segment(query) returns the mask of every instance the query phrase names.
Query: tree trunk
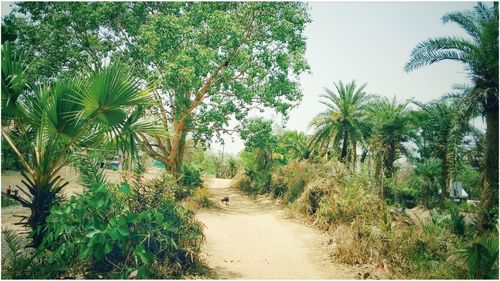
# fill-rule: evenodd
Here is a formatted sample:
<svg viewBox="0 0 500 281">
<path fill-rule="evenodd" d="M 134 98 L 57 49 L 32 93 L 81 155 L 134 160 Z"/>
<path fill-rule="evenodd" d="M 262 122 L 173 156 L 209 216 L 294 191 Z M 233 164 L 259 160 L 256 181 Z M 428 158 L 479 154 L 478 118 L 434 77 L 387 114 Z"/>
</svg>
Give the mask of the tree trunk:
<svg viewBox="0 0 500 281">
<path fill-rule="evenodd" d="M 340 157 L 340 161 L 344 162 L 346 158 L 348 150 L 348 134 L 345 130 L 343 133 L 343 141 L 341 155 Z"/>
<path fill-rule="evenodd" d="M 499 136 L 498 127 L 499 129 L 498 100 L 495 105 L 487 108 L 486 113 L 486 126 L 487 124 L 485 143 L 485 159 L 484 163 L 485 167 L 485 177 L 481 194 L 481 205 L 479 216 L 481 229 L 490 229 L 495 226 L 498 214 L 498 205 L 499 203 L 498 198 L 499 194 L 498 175 L 499 171 L 498 152 Z"/>
<path fill-rule="evenodd" d="M 442 176 L 441 183 L 441 190 L 440 203 L 441 207 L 445 205 L 444 204 L 445 200 L 449 193 L 448 187 L 449 185 L 449 168 L 450 170 L 448 155 L 446 151 L 443 154 L 442 158 L 442 162 L 441 175 Z"/>
<path fill-rule="evenodd" d="M 27 222 L 27 224 L 31 227 L 32 231 L 32 246 L 37 249 L 41 244 L 45 235 L 46 229 L 45 229 L 47 217 L 50 215 L 50 209 L 56 196 L 51 192 L 47 193 L 40 193 L 39 196 L 35 196 L 33 200 L 33 206 L 29 209 L 31 209 L 31 214 Z"/>
<path fill-rule="evenodd" d="M 394 172 L 394 163 L 396 160 L 396 146 L 391 144 L 385 144 L 389 147 L 384 155 L 384 161 L 383 159 L 385 169 L 384 173 L 386 178 L 390 178 L 393 176 Z"/>
<path fill-rule="evenodd" d="M 182 139 L 182 135 L 184 134 L 185 121 L 186 120 L 182 119 L 177 122 L 174 123 L 174 135 L 172 139 L 171 145 L 171 149 L 169 153 L 168 162 L 166 166 L 168 170 L 174 174 L 178 174 L 180 167 L 177 166 L 178 162 L 179 153 L 181 152 Z"/>
</svg>

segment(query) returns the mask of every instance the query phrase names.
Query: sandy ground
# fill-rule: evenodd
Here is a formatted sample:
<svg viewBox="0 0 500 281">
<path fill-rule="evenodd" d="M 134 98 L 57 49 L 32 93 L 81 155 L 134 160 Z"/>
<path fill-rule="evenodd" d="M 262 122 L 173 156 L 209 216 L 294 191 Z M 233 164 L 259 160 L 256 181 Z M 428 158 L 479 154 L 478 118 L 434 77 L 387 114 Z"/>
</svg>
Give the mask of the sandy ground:
<svg viewBox="0 0 500 281">
<path fill-rule="evenodd" d="M 230 180 L 220 179 L 207 179 L 206 184 L 212 198 L 217 201 L 221 208 L 214 210 L 206 210 L 197 214 L 197 218 L 205 224 L 206 242 L 203 247 L 203 257 L 214 271 L 217 279 L 351 279 L 356 278 L 357 270 L 350 266 L 332 263 L 330 258 L 327 243 L 328 237 L 317 230 L 300 223 L 294 222 L 286 218 L 286 211 L 268 200 L 252 200 L 235 189 L 229 188 Z M 230 201 L 227 206 L 220 201 L 224 196 L 228 196 Z"/>
<path fill-rule="evenodd" d="M 1 225 L 2 229 L 10 228 L 21 234 L 27 230 L 25 228 L 14 224 L 14 223 L 19 222 L 20 218 L 15 216 L 24 215 L 29 215 L 30 210 L 19 205 L 1 208 Z M 70 183 L 62 189 L 62 193 L 68 198 L 76 194 L 81 194 L 84 190 L 82 185 L 80 184 L 77 171 L 73 168 L 65 167 L 61 170 L 60 175 Z M 19 171 L 2 171 L 1 176 L 1 186 L 3 192 L 10 185 L 14 191 L 16 185 L 22 186 L 21 180 L 23 179 Z M 112 183 L 120 183 L 124 175 L 124 171 L 119 171 L 105 170 L 105 175 L 108 181 Z M 161 169 L 154 167 L 148 167 L 148 172 L 144 173 L 144 178 L 151 179 L 158 176 L 162 173 Z M 18 193 L 22 196 L 21 192 Z"/>
</svg>

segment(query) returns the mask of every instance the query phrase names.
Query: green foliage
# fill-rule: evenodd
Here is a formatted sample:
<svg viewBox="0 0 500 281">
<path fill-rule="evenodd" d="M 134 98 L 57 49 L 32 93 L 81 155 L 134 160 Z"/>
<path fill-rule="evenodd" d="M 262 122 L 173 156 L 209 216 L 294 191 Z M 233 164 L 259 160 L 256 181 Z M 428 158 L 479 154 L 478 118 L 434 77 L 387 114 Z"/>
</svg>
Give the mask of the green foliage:
<svg viewBox="0 0 500 281">
<path fill-rule="evenodd" d="M 469 277 L 475 279 L 498 279 L 498 255 L 499 251 L 498 244 L 498 237 L 488 237 L 482 236 L 466 248 L 465 252 L 466 258 L 466 262 L 469 269 Z"/>
<path fill-rule="evenodd" d="M 162 120 L 163 130 L 169 135 L 156 138 L 140 138 L 149 156 L 165 162 L 166 168 L 177 173 L 181 168 L 184 143 L 182 139 L 189 133 L 195 142 L 207 143 L 214 137 L 220 138 L 225 129 L 237 130 L 241 127 L 229 128 L 229 121 L 233 118 L 239 121 L 246 120 L 253 108 L 270 108 L 285 116 L 302 97 L 298 76 L 309 68 L 304 56 L 306 47 L 303 27 L 310 21 L 307 4 L 299 2 L 263 3 L 164 3 L 142 2 L 113 3 L 109 2 L 89 3 L 21 3 L 4 21 L 3 29 L 8 40 L 15 40 L 17 48 L 26 50 L 28 58 L 33 64 L 29 77 L 33 79 L 45 80 L 69 76 L 101 68 L 104 61 L 117 59 L 135 67 L 134 74 L 148 81 L 155 79 L 159 91 L 154 95 L 158 106 L 147 109 Z M 50 40 L 41 35 L 51 31 Z"/>
<path fill-rule="evenodd" d="M 98 157 L 93 157 L 87 154 L 79 157 L 78 162 L 78 168 L 81 181 L 84 187 L 89 188 L 93 186 L 98 186 L 102 185 L 106 183 L 106 178 L 103 169 L 99 167 L 101 162 Z"/>
<path fill-rule="evenodd" d="M 458 236 L 465 236 L 466 226 L 464 218 L 464 217 L 460 212 L 459 208 L 453 205 L 449 205 L 452 206 L 449 208 L 451 224 L 451 228 L 452 232 Z"/>
<path fill-rule="evenodd" d="M 480 198 L 481 186 L 481 172 L 475 169 L 470 165 L 462 165 L 459 171 L 457 176 L 456 181 L 459 181 L 463 183 L 463 187 L 468 193 L 470 199 L 478 200 Z"/>
<path fill-rule="evenodd" d="M 77 79 L 58 82 L 52 85 L 40 85 L 31 92 L 25 91 L 21 92 L 13 102 L 17 104 L 18 112 L 10 117 L 14 124 L 11 128 L 2 130 L 3 136 L 12 148 L 23 165 L 25 170 L 25 192 L 33 195 L 28 200 L 20 197 L 13 198 L 33 211 L 27 223 L 32 229 L 45 224 L 45 218 L 54 199 L 60 191 L 67 183 L 58 176 L 58 171 L 70 162 L 74 154 L 116 140 L 113 136 L 120 135 L 127 117 L 130 108 L 148 103 L 151 87 L 143 88 L 143 82 L 133 77 L 119 64 L 113 64 L 103 70 Z M 43 235 L 43 231 L 32 237 L 35 247 L 39 244 Z M 4 93 L 14 100 L 16 96 L 12 91 Z M 2 87 L 10 87 L 7 84 L 9 79 L 2 79 Z M 18 75 L 15 73 L 2 73 L 8 77 Z"/>
<path fill-rule="evenodd" d="M 362 140 L 364 135 L 363 130 L 364 126 L 363 121 L 363 109 L 369 97 L 364 90 L 366 84 L 357 87 L 355 80 L 345 85 L 340 80 L 338 83 L 334 83 L 335 91 L 325 88 L 326 93 L 321 96 L 327 101 L 321 102 L 327 106 L 327 110 L 319 114 L 311 121 L 310 125 L 315 127 L 315 131 L 310 141 L 310 146 L 312 150 L 319 151 L 321 155 L 335 153 L 339 155 L 338 159 L 345 162 L 353 162 L 356 158 L 356 146 Z"/>
<path fill-rule="evenodd" d="M 1 207 L 3 208 L 11 206 L 19 205 L 19 203 L 18 202 L 3 195 L 1 195 Z"/>
<path fill-rule="evenodd" d="M 245 183 L 243 189 L 252 193 L 263 194 L 269 192 L 271 183 L 272 173 L 274 166 L 273 152 L 277 142 L 277 137 L 272 134 L 272 122 L 259 118 L 261 119 L 251 119 L 240 134 L 241 138 L 245 141 L 245 150 L 242 154 L 245 172 L 252 184 Z"/>
<path fill-rule="evenodd" d="M 401 182 L 391 179 L 384 182 L 385 186 L 385 190 L 387 193 L 387 197 L 393 197 L 397 203 L 398 203 L 404 208 L 414 208 L 418 201 L 421 197 L 421 193 L 422 191 L 419 186 L 410 180 L 409 182 Z"/>
<path fill-rule="evenodd" d="M 2 246 L 5 245 L 5 250 L 2 251 L 2 279 L 18 279 L 25 278 L 26 270 L 33 263 L 35 259 L 35 255 L 29 255 L 23 251 L 25 246 L 26 246 L 22 238 L 17 235 L 13 230 L 9 229 L 2 229 Z"/>
<path fill-rule="evenodd" d="M 215 206 L 215 202 L 209 197 L 208 190 L 205 188 L 198 188 L 200 189 L 196 189 L 193 195 L 193 200 L 199 208 L 211 208 Z"/>
<path fill-rule="evenodd" d="M 458 24 L 468 35 L 468 37 L 446 36 L 428 39 L 418 44 L 413 50 L 409 61 L 405 66 L 405 70 L 409 71 L 445 60 L 457 61 L 464 64 L 468 75 L 473 85 L 459 87 L 460 92 L 458 96 L 460 106 L 458 119 L 459 123 L 466 123 L 480 111 L 486 118 L 486 130 L 484 160 L 484 183 L 482 187 L 479 225 L 480 229 L 490 229 L 494 228 L 498 219 L 498 192 L 499 188 L 498 175 L 498 145 L 499 141 L 498 122 L 498 114 L 499 56 L 498 40 L 499 32 L 499 16 L 498 3 L 486 4 L 480 2 L 471 10 L 448 13 L 442 17 L 444 23 L 450 22 Z M 446 170 L 446 161 L 443 161 L 443 169 Z"/>
<path fill-rule="evenodd" d="M 408 141 L 413 132 L 413 125 L 410 121 L 408 109 L 406 109 L 407 103 L 398 103 L 395 96 L 391 101 L 387 97 L 379 98 L 373 100 L 366 105 L 366 121 L 369 125 L 369 147 L 374 155 L 376 177 L 380 180 L 383 168 L 385 177 L 390 178 L 394 175 L 396 168 L 394 165 L 395 161 L 400 158 L 401 154 L 406 154 L 406 149 L 403 144 Z"/>
<path fill-rule="evenodd" d="M 291 160 L 301 160 L 305 158 L 309 157 L 309 150 L 307 144 L 307 139 L 305 135 L 296 131 L 286 131 L 279 135 L 276 146 L 274 150 L 280 164 L 285 165 Z"/>
<path fill-rule="evenodd" d="M 177 205 L 172 198 L 156 195 L 155 202 L 142 200 L 143 205 L 133 199 L 139 196 L 148 197 L 139 190 L 131 191 L 130 187 L 125 189 L 107 185 L 91 186 L 88 192 L 79 196 L 74 196 L 66 203 L 58 207 L 53 207 L 50 215 L 47 219 L 47 234 L 41 247 L 50 253 L 49 262 L 53 259 L 66 259 L 87 264 L 92 270 L 89 274 L 99 272 L 110 277 L 124 278 L 134 270 L 138 270 L 138 278 L 158 278 L 175 277 L 183 271 L 183 267 L 191 267 L 196 260 L 202 235 L 201 226 L 194 221 L 192 213 L 188 210 Z M 162 276 L 161 268 L 168 268 L 168 276 Z M 81 268 L 83 275 L 90 268 Z"/>
<path fill-rule="evenodd" d="M 243 128 L 240 133 L 241 138 L 245 141 L 245 150 L 249 151 L 254 149 L 265 150 L 267 151 L 275 148 L 277 142 L 277 138 L 272 133 L 272 122 L 261 118 L 256 118 L 250 120 Z"/>
<path fill-rule="evenodd" d="M 191 165 L 183 165 L 181 169 L 181 171 L 180 184 L 185 187 L 192 188 L 198 187 L 202 184 L 201 173 L 201 169 L 199 166 Z"/>
<path fill-rule="evenodd" d="M 426 206 L 430 208 L 436 205 L 437 201 L 438 191 L 441 185 L 442 174 L 441 171 L 441 161 L 435 158 L 427 158 L 421 162 L 417 162 L 416 166 L 410 179 L 408 184 L 415 188 L 420 188 L 421 199 Z"/>
<path fill-rule="evenodd" d="M 3 171 L 8 170 L 20 170 L 24 167 L 16 154 L 6 141 L 2 137 L 1 153 L 2 159 L 1 163 L 2 169 Z"/>
</svg>

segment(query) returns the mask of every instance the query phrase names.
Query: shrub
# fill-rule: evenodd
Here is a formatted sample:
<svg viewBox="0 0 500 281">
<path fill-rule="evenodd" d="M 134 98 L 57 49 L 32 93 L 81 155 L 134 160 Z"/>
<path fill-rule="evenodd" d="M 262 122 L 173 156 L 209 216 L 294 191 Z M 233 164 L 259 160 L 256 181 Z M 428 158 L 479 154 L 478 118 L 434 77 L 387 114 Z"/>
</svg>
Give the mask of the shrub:
<svg viewBox="0 0 500 281">
<path fill-rule="evenodd" d="M 316 167 L 314 164 L 306 161 L 292 161 L 288 164 L 280 168 L 276 171 L 271 179 L 270 188 L 271 193 L 276 197 L 281 196 L 285 198 L 287 203 L 292 203 L 300 197 L 307 183 L 317 177 L 317 173 L 315 173 Z"/>
<path fill-rule="evenodd" d="M 216 205 L 215 204 L 214 201 L 210 199 L 207 188 L 200 188 L 195 191 L 193 197 L 193 201 L 196 203 L 197 207 L 204 208 L 211 208 Z"/>
<path fill-rule="evenodd" d="M 333 190 L 332 181 L 324 178 L 317 178 L 306 185 L 304 191 L 295 203 L 295 207 L 299 212 L 304 213 L 309 215 L 313 215 L 317 212 L 324 197 L 326 195 Z"/>
<path fill-rule="evenodd" d="M 193 165 L 183 165 L 181 168 L 181 173 L 180 184 L 183 186 L 192 188 L 195 187 L 201 186 L 202 182 L 201 175 L 201 168 Z"/>
<path fill-rule="evenodd" d="M 451 224 L 453 233 L 454 233 L 459 236 L 464 236 L 466 228 L 465 219 L 464 221 L 464 216 L 462 215 L 457 207 L 455 207 L 451 209 L 450 210 Z"/>
<path fill-rule="evenodd" d="M 321 203 L 317 214 L 320 220 L 327 225 L 334 223 L 345 223 L 349 224 L 355 221 L 360 222 L 364 222 L 379 221 L 382 214 L 383 204 L 383 200 L 377 195 L 370 188 L 365 185 L 363 178 L 352 177 L 352 178 L 340 185 L 340 188 L 329 196 L 325 197 Z"/>
<path fill-rule="evenodd" d="M 465 249 L 465 253 L 466 261 L 469 271 L 469 277 L 475 279 L 498 279 L 499 275 L 498 270 L 498 264 L 499 244 L 497 236 L 493 237 L 483 236 L 480 237 L 469 246 Z"/>
<path fill-rule="evenodd" d="M 20 170 L 24 167 L 23 166 L 16 154 L 14 152 L 10 145 L 4 140 L 6 139 L 2 137 L 1 146 L 2 166 L 2 170 Z"/>
<path fill-rule="evenodd" d="M 201 225 L 194 220 L 192 212 L 176 204 L 173 198 L 164 193 L 160 197 L 156 196 L 153 204 L 148 203 L 151 191 L 132 189 L 125 183 L 118 187 L 107 185 L 93 186 L 85 194 L 74 196 L 66 203 L 52 209 L 47 221 L 47 234 L 41 248 L 50 253 L 49 262 L 58 259 L 72 260 L 88 265 L 84 268 L 75 268 L 86 271 L 80 272 L 90 278 L 97 273 L 116 278 L 126 278 L 132 271 L 137 270 L 137 278 L 165 278 L 180 277 L 182 273 L 194 265 L 198 259 L 199 248 L 203 237 Z M 142 201 L 134 200 L 138 197 L 144 197 Z"/>
</svg>

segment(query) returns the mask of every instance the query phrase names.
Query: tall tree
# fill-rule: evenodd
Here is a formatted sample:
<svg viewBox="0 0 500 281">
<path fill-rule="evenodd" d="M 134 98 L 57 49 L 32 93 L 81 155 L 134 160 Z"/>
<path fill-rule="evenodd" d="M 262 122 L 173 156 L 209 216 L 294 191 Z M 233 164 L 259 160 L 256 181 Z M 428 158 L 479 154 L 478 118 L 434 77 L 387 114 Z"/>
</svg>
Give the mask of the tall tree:
<svg viewBox="0 0 500 281">
<path fill-rule="evenodd" d="M 358 87 L 354 81 L 344 85 L 341 81 L 334 83 L 335 87 L 335 91 L 325 88 L 326 93 L 320 96 L 326 100 L 320 102 L 327 106 L 327 110 L 319 114 L 311 121 L 310 125 L 316 128 L 311 140 L 310 144 L 312 148 L 329 152 L 333 151 L 337 152 L 340 147 L 339 160 L 345 162 L 356 161 L 356 151 L 357 143 L 363 140 L 363 133 L 361 129 L 363 126 L 363 118 L 364 110 L 368 97 L 364 90 L 366 83 Z"/>
<path fill-rule="evenodd" d="M 225 132 L 241 128 L 228 128 L 229 120 L 244 121 L 251 109 L 266 107 L 285 115 L 302 96 L 299 88 L 298 75 L 309 68 L 304 57 L 306 44 L 303 32 L 308 19 L 307 4 L 294 2 L 278 3 L 246 3 L 136 2 L 106 3 L 102 2 L 84 3 L 47 3 L 33 2 L 17 4 L 21 7 L 17 12 L 24 15 L 22 20 L 9 20 L 19 28 L 14 40 L 29 49 L 34 61 L 45 62 L 44 56 L 49 56 L 51 64 L 55 70 L 45 75 L 52 78 L 57 71 L 77 72 L 79 68 L 99 68 L 110 57 L 118 57 L 138 67 L 136 74 L 148 80 L 157 80 L 158 86 L 155 92 L 156 106 L 149 108 L 150 113 L 159 117 L 170 137 L 150 138 L 142 135 L 141 141 L 148 156 L 164 163 L 169 170 L 177 172 L 180 166 L 187 133 L 196 141 L 207 142 Z M 40 36 L 49 32 L 52 36 Z"/>
<path fill-rule="evenodd" d="M 409 113 L 406 109 L 407 103 L 398 103 L 394 97 L 391 101 L 386 97 L 382 97 L 374 100 L 366 106 L 366 121 L 370 126 L 370 147 L 378 160 L 376 164 L 376 174 L 378 177 L 382 176 L 381 169 L 382 163 L 385 170 L 383 174 L 387 177 L 392 177 L 395 171 L 394 163 L 402 154 L 406 154 L 406 150 L 404 143 L 408 141 L 412 132 L 412 125 L 409 118 Z"/>
<path fill-rule="evenodd" d="M 416 103 L 422 110 L 414 112 L 413 116 L 416 124 L 419 128 L 419 134 L 415 138 L 421 160 L 431 158 L 435 158 L 441 160 L 441 203 L 443 203 L 444 199 L 449 193 L 450 184 L 453 176 L 454 169 L 458 164 L 459 152 L 464 142 L 464 138 L 466 134 L 473 129 L 468 122 L 458 122 L 459 105 L 448 98 L 444 98 L 426 104 Z"/>
<path fill-rule="evenodd" d="M 457 24 L 465 30 L 469 36 L 468 38 L 453 37 L 449 36 L 429 39 L 418 44 L 412 52 L 410 60 L 405 67 L 405 71 L 411 71 L 417 68 L 445 60 L 451 60 L 464 63 L 473 85 L 470 89 L 464 91 L 462 103 L 462 110 L 463 119 L 467 119 L 476 108 L 480 107 L 486 119 L 485 162 L 485 178 L 481 200 L 482 209 L 481 224 L 485 227 L 493 227 L 498 216 L 498 176 L 499 170 L 498 153 L 499 136 L 498 125 L 499 112 L 498 101 L 499 62 L 498 35 L 499 30 L 498 21 L 499 16 L 498 3 L 494 2 L 492 7 L 479 2 L 473 10 L 446 14 L 442 19 L 444 23 L 453 22 Z"/>
</svg>

